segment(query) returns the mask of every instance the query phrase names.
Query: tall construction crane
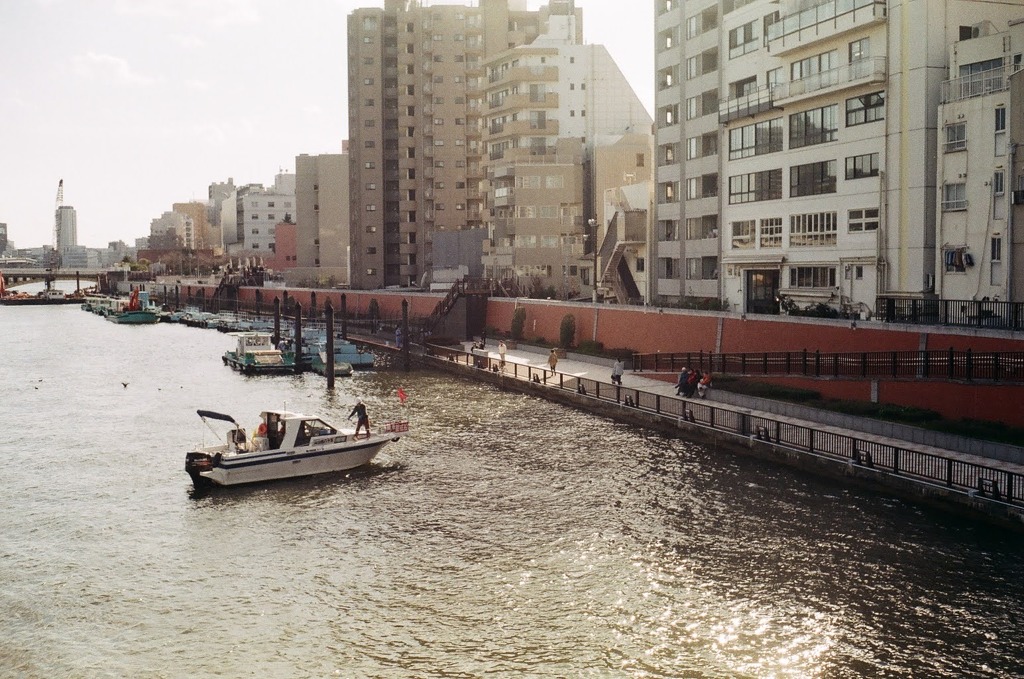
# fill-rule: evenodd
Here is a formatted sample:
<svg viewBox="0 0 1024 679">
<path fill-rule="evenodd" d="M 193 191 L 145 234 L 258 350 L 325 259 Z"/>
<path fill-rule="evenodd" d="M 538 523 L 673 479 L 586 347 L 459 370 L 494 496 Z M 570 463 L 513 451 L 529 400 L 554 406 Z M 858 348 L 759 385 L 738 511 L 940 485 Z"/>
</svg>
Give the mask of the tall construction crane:
<svg viewBox="0 0 1024 679">
<path fill-rule="evenodd" d="M 60 267 L 61 261 L 59 250 L 61 239 L 61 231 L 62 221 L 61 208 L 63 205 L 63 179 L 60 178 L 57 191 L 55 205 L 53 248 L 51 255 L 51 268 L 56 269 Z"/>
</svg>

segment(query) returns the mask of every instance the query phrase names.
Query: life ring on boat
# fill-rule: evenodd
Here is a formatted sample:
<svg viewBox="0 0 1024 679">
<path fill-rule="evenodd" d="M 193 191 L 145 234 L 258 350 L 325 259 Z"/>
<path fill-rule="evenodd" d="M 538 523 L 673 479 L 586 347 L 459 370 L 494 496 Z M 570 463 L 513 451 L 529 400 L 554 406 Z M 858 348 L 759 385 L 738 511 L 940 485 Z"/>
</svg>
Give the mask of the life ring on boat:
<svg viewBox="0 0 1024 679">
<path fill-rule="evenodd" d="M 254 433 L 254 437 L 267 437 L 267 426 L 265 422 L 261 422 L 257 429 Z"/>
</svg>

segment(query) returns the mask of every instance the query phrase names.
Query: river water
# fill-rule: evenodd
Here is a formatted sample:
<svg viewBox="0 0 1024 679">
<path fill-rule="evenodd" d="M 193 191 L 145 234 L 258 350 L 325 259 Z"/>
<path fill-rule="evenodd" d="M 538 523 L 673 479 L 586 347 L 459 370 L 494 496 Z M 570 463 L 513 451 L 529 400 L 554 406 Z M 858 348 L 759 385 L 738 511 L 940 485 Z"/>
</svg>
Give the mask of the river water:
<svg viewBox="0 0 1024 679">
<path fill-rule="evenodd" d="M 536 399 L 434 372 L 383 370 L 339 379 L 332 395 L 320 376 L 247 378 L 221 365 L 230 336 L 176 325 L 121 327 L 74 307 L 0 308 L 0 410 L 6 434 L 0 483 L 0 677 L 1003 677 L 1024 675 L 1024 541 L 1020 536 L 729 453 L 675 440 Z M 232 413 L 251 429 L 261 408 L 281 406 L 342 421 L 360 396 L 376 422 L 401 414 L 396 388 L 407 391 L 412 434 L 390 447 L 365 471 L 194 495 L 182 465 L 187 447 L 211 436 L 194 412 L 200 407 Z"/>
</svg>

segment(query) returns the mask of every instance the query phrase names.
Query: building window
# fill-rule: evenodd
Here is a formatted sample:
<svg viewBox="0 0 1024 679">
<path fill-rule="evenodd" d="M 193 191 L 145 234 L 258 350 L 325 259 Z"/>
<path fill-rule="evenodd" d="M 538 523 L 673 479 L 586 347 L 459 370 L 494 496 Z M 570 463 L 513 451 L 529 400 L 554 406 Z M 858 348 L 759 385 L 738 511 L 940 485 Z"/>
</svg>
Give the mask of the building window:
<svg viewBox="0 0 1024 679">
<path fill-rule="evenodd" d="M 789 146 L 792 149 L 818 144 L 835 141 L 837 137 L 838 126 L 837 117 L 838 108 L 836 104 L 835 104 L 790 115 Z"/>
<path fill-rule="evenodd" d="M 1003 132 L 1006 128 L 1006 111 L 1005 107 L 1001 106 L 994 110 L 995 119 L 994 122 L 994 126 L 995 132 Z"/>
<path fill-rule="evenodd" d="M 366 183 L 365 188 L 367 190 L 376 190 L 377 186 L 375 182 L 368 182 L 370 183 Z"/>
<path fill-rule="evenodd" d="M 791 81 L 795 81 L 824 73 L 837 67 L 837 50 L 831 51 L 809 57 L 791 64 Z"/>
<path fill-rule="evenodd" d="M 713 239 L 718 237 L 718 214 L 711 214 L 686 219 L 686 240 L 693 240 Z"/>
<path fill-rule="evenodd" d="M 836 269 L 833 267 L 826 267 L 817 266 L 813 267 L 790 267 L 790 288 L 831 288 L 836 287 Z"/>
<path fill-rule="evenodd" d="M 718 175 L 715 173 L 699 176 L 701 177 L 692 177 L 687 179 L 687 200 L 703 198 L 714 197 L 718 195 Z"/>
<path fill-rule="evenodd" d="M 795 166 L 790 167 L 790 196 L 795 197 L 835 193 L 837 185 L 836 178 L 836 160 L 825 161 Z"/>
<path fill-rule="evenodd" d="M 678 278 L 678 259 L 664 257 L 662 258 L 658 258 L 658 277 L 664 279 L 674 279 Z"/>
<path fill-rule="evenodd" d="M 966 183 L 951 183 L 943 185 L 943 190 L 942 211 L 958 211 L 967 209 L 966 188 Z"/>
<path fill-rule="evenodd" d="M 846 167 L 845 178 L 849 180 L 861 178 L 878 176 L 879 172 L 879 153 L 868 154 L 850 157 L 846 157 Z"/>
<path fill-rule="evenodd" d="M 732 59 L 741 56 L 757 49 L 760 43 L 760 39 L 759 20 L 755 20 L 733 29 L 729 31 L 729 58 Z"/>
<path fill-rule="evenodd" d="M 662 242 L 667 241 L 674 241 L 678 240 L 678 222 L 675 220 L 659 220 L 658 225 L 658 240 Z"/>
<path fill-rule="evenodd" d="M 711 256 L 686 258 L 686 278 L 690 280 L 713 280 L 718 278 L 718 264 L 717 257 Z"/>
<path fill-rule="evenodd" d="M 371 212 L 376 211 L 377 207 L 375 204 L 367 204 L 365 208 L 367 212 Z"/>
<path fill-rule="evenodd" d="M 866 37 L 849 43 L 849 63 L 853 63 L 862 59 L 868 58 L 870 55 L 870 38 Z"/>
<path fill-rule="evenodd" d="M 377 251 L 376 247 L 372 246 L 368 246 L 366 249 L 366 254 L 369 255 L 374 255 L 378 252 Z"/>
<path fill-rule="evenodd" d="M 993 188 L 993 195 L 1000 196 L 1004 194 L 1005 179 L 1004 178 L 1004 171 L 1000 170 L 994 171 L 992 184 Z"/>
<path fill-rule="evenodd" d="M 754 247 L 754 237 L 756 226 L 756 220 L 743 220 L 731 222 L 731 248 L 736 249 L 745 249 Z"/>
<path fill-rule="evenodd" d="M 993 263 L 1001 262 L 1002 252 L 1002 238 L 997 236 L 991 238 L 990 245 L 990 261 Z"/>
<path fill-rule="evenodd" d="M 729 130 L 729 159 L 733 160 L 758 155 L 781 151 L 783 150 L 783 122 L 782 117 Z"/>
<path fill-rule="evenodd" d="M 966 149 L 967 145 L 966 124 L 962 122 L 945 126 L 945 137 L 944 152 L 950 152 Z"/>
<path fill-rule="evenodd" d="M 760 248 L 777 248 L 782 246 L 782 234 L 783 226 L 781 217 L 765 218 L 760 220 Z"/>
<path fill-rule="evenodd" d="M 885 119 L 885 92 L 876 92 L 851 98 L 846 100 L 846 123 L 848 127 Z"/>
<path fill-rule="evenodd" d="M 832 246 L 836 245 L 837 229 L 837 212 L 824 212 L 820 213 L 799 214 L 790 216 L 790 247 L 819 247 Z"/>
<path fill-rule="evenodd" d="M 763 171 L 729 177 L 729 204 L 739 204 L 743 203 L 778 199 L 782 199 L 782 169 L 776 169 Z"/>
<path fill-rule="evenodd" d="M 848 232 L 855 233 L 870 231 L 877 231 L 879 224 L 879 208 L 872 208 L 870 209 L 856 209 L 848 211 Z"/>
</svg>

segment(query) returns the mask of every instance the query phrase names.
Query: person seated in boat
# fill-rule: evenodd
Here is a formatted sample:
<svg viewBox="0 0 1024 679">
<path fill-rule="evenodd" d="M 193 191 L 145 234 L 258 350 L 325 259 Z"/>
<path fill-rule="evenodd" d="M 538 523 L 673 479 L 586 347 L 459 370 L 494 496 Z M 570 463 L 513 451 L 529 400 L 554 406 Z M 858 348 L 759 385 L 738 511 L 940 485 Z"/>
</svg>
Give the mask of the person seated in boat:
<svg viewBox="0 0 1024 679">
<path fill-rule="evenodd" d="M 362 401 L 358 400 L 348 418 L 350 421 L 353 416 L 357 416 L 357 421 L 354 434 L 354 438 L 358 438 L 361 427 L 365 427 L 366 431 L 366 438 L 369 438 L 370 434 L 369 422 L 366 408 Z"/>
<path fill-rule="evenodd" d="M 267 426 L 265 422 L 261 422 L 258 427 L 254 432 L 253 436 L 252 445 L 253 449 L 258 451 L 267 450 L 269 443 Z"/>
</svg>

